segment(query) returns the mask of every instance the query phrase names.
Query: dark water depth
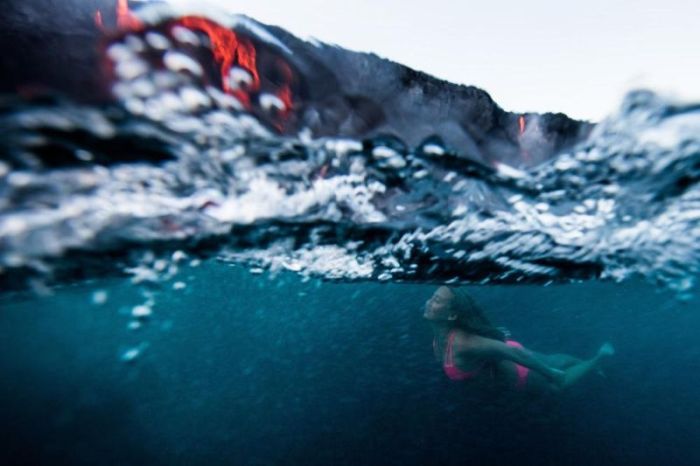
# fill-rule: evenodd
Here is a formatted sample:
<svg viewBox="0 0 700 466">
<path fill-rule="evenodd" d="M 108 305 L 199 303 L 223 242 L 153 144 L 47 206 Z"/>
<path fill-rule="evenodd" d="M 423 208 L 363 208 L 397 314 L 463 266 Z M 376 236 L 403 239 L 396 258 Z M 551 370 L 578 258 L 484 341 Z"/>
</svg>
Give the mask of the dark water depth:
<svg viewBox="0 0 700 466">
<path fill-rule="evenodd" d="M 143 302 L 142 290 L 121 279 L 59 289 L 53 296 L 5 295 L 0 302 L 0 414 L 0 464 L 318 464 L 436 465 L 477 464 L 700 464 L 696 443 L 700 432 L 697 361 L 700 354 L 696 333 L 700 323 L 696 301 L 680 303 L 669 294 L 632 281 L 622 285 L 595 283 L 542 287 L 473 287 L 473 294 L 498 325 L 507 325 L 517 339 L 536 351 L 591 355 L 604 340 L 614 342 L 618 352 L 606 367 L 607 378 L 593 376 L 559 397 L 527 398 L 481 393 L 447 381 L 431 353 L 431 331 L 420 316 L 420 307 L 433 290 L 431 286 L 383 284 L 325 284 L 284 274 L 270 279 L 212 261 L 183 274 L 188 287 L 175 291 L 155 290 L 153 312 L 139 329 L 128 329 L 133 306 Z M 96 289 L 108 293 L 105 304 L 93 304 Z M 129 363 L 121 360 L 134 347 L 141 353 Z"/>
</svg>

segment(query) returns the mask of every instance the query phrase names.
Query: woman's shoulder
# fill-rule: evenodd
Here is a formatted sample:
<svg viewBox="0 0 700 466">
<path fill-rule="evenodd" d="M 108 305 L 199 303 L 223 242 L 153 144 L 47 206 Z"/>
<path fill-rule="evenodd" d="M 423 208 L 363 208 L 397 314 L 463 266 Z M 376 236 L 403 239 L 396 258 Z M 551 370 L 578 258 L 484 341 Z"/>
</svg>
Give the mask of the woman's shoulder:
<svg viewBox="0 0 700 466">
<path fill-rule="evenodd" d="M 455 352 L 471 352 L 488 349 L 495 344 L 502 343 L 503 342 L 468 332 L 461 329 L 454 329 L 453 345 Z"/>
<path fill-rule="evenodd" d="M 483 341 L 488 339 L 473 333 L 458 328 L 451 331 L 453 344 L 457 348 L 463 348 L 467 349 L 474 346 L 478 346 L 483 343 Z"/>
</svg>

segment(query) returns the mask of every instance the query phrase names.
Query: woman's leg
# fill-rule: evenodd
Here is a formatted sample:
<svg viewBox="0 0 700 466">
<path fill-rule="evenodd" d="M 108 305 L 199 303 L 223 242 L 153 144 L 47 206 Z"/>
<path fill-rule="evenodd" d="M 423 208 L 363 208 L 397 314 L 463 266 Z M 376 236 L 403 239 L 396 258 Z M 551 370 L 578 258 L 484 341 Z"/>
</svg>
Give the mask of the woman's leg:
<svg viewBox="0 0 700 466">
<path fill-rule="evenodd" d="M 545 354 L 533 352 L 538 359 L 540 359 L 550 366 L 559 369 L 563 370 L 580 363 L 584 362 L 583 360 L 567 354 Z"/>
<path fill-rule="evenodd" d="M 527 375 L 526 390 L 538 393 L 554 392 L 573 385 L 590 372 L 597 369 L 601 358 L 614 354 L 614 348 L 607 342 L 599 350 L 595 357 L 589 360 L 582 360 L 566 354 L 560 354 L 544 355 L 533 352 L 536 357 L 540 358 L 547 364 L 566 373 L 562 384 L 557 385 L 539 373 L 531 370 Z M 510 361 L 503 360 L 497 366 L 497 377 L 508 387 L 516 387 L 518 383 L 518 365 Z"/>
</svg>

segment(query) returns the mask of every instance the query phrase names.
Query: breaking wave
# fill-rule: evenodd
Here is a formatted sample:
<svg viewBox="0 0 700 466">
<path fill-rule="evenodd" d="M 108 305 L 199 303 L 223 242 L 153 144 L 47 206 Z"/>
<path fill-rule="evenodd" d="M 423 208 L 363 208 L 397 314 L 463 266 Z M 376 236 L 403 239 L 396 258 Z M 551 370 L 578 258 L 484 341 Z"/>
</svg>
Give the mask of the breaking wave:
<svg viewBox="0 0 700 466">
<path fill-rule="evenodd" d="M 0 281 L 9 289 L 37 280 L 49 283 L 90 277 L 105 273 L 128 273 L 145 280 L 166 276 L 188 258 L 210 258 L 247 265 L 251 270 L 286 270 L 323 279 L 469 283 L 548 283 L 595 278 L 621 280 L 636 276 L 688 291 L 700 265 L 700 104 L 675 102 L 645 90 L 628 93 L 617 113 L 594 126 L 558 115 L 516 115 L 501 111 L 483 91 L 443 83 L 382 59 L 319 44 L 304 43 L 279 30 L 244 19 L 186 21 L 160 11 L 144 14 L 144 24 L 102 40 L 112 102 L 87 103 L 73 97 L 5 97 L 0 104 Z M 486 111 L 457 117 L 451 108 L 437 121 L 434 108 L 451 106 L 456 94 Z M 228 67 L 218 58 L 215 31 L 239 41 Z M 371 81 L 349 82 L 344 67 L 383 70 Z M 377 96 L 383 88 L 396 93 L 395 81 L 406 87 L 395 100 Z M 250 50 L 258 63 L 250 65 Z"/>
</svg>

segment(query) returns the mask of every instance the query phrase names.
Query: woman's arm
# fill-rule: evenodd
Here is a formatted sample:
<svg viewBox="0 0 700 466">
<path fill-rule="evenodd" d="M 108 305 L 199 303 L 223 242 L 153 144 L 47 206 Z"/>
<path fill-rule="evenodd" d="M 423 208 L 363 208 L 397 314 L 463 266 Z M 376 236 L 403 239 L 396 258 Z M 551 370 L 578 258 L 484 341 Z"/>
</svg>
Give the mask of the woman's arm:
<svg viewBox="0 0 700 466">
<path fill-rule="evenodd" d="M 477 354 L 486 359 L 508 360 L 520 365 L 524 366 L 541 374 L 556 383 L 560 383 L 563 379 L 565 375 L 564 371 L 549 366 L 526 349 L 510 346 L 500 341 L 481 337 L 471 343 L 470 348 L 464 348 L 472 354 Z"/>
</svg>

